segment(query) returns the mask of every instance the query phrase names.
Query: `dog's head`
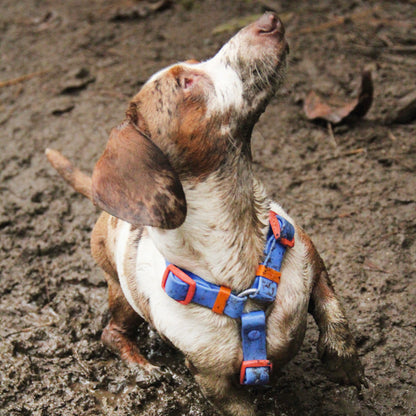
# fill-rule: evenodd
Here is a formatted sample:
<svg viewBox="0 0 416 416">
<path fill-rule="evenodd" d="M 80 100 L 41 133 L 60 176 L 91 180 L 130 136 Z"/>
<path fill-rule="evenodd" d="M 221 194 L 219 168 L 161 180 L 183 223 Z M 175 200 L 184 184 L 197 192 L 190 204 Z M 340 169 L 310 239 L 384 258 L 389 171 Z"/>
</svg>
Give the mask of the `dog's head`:
<svg viewBox="0 0 416 416">
<path fill-rule="evenodd" d="M 267 12 L 260 19 L 240 31 L 211 59 L 202 63 L 188 62 L 173 65 L 153 75 L 131 102 L 127 112 L 127 118 L 117 127 L 112 130 L 106 149 L 97 163 L 93 173 L 93 197 L 98 206 L 111 214 L 135 225 L 148 225 L 163 228 L 176 228 L 182 224 L 186 216 L 186 202 L 181 180 L 200 180 L 237 157 L 250 157 L 250 138 L 253 127 L 282 80 L 285 69 L 285 58 L 288 48 L 284 36 L 284 28 L 277 16 Z"/>
</svg>

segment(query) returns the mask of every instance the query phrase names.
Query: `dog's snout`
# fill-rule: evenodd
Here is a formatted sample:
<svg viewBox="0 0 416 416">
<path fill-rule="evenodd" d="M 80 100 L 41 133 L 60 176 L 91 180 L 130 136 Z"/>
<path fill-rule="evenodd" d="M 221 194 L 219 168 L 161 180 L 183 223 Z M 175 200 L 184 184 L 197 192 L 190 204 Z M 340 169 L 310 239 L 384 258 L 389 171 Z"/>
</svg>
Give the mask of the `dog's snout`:
<svg viewBox="0 0 416 416">
<path fill-rule="evenodd" d="M 264 35 L 277 33 L 284 36 L 285 30 L 284 25 L 278 16 L 275 13 L 269 12 L 263 15 L 256 23 L 256 28 L 259 34 L 264 34 Z"/>
</svg>

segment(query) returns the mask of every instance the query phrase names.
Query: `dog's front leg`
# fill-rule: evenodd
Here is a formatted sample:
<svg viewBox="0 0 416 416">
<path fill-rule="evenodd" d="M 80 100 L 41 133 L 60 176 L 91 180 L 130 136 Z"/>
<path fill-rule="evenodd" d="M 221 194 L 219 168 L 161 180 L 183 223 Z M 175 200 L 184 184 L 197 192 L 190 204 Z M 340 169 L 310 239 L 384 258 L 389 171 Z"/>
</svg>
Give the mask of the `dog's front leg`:
<svg viewBox="0 0 416 416">
<path fill-rule="evenodd" d="M 141 382 L 153 382 L 162 375 L 158 367 L 151 364 L 141 353 L 137 344 L 137 332 L 139 325 L 144 321 L 131 307 L 126 300 L 119 284 L 113 277 L 106 275 L 108 284 L 109 298 L 109 307 L 111 315 L 111 319 L 102 332 L 101 340 L 110 350 L 117 354 L 127 363 L 136 367 L 139 373 L 138 375 Z"/>
<path fill-rule="evenodd" d="M 359 391 L 362 384 L 367 386 L 363 368 L 359 359 L 354 339 L 349 329 L 348 322 L 341 304 L 335 293 L 334 288 L 330 279 L 323 261 L 320 257 L 308 236 L 301 229 L 299 234 L 308 248 L 308 253 L 313 269 L 314 275 L 314 279 L 309 306 L 309 311 L 313 316 L 319 328 L 318 355 L 329 371 L 329 377 L 335 381 L 342 384 L 355 385 Z"/>
<path fill-rule="evenodd" d="M 254 408 L 253 403 L 247 400 L 248 395 L 247 390 L 240 388 L 228 377 L 210 373 L 199 372 L 194 375 L 196 380 L 199 384 L 204 395 L 224 416 L 256 416 L 255 408 Z"/>
<path fill-rule="evenodd" d="M 142 369 L 147 376 L 154 376 L 158 375 L 158 370 L 143 357 L 139 350 L 137 343 L 137 333 L 139 325 L 143 322 L 142 317 L 137 314 L 130 305 L 124 295 L 120 285 L 115 263 L 113 241 L 115 241 L 118 220 L 109 216 L 107 213 L 102 213 L 94 227 L 91 238 L 91 252 L 98 265 L 103 269 L 108 286 L 108 295 L 109 307 L 111 318 L 108 324 L 103 330 L 101 338 L 103 343 L 111 350 L 118 355 L 126 362 Z"/>
<path fill-rule="evenodd" d="M 311 265 L 313 274 L 313 283 L 308 310 L 312 315 L 318 326 L 319 331 L 318 352 L 319 357 L 329 371 L 329 377 L 340 384 L 354 385 L 360 390 L 362 384 L 367 386 L 363 368 L 359 359 L 354 339 L 349 329 L 348 322 L 341 304 L 335 293 L 334 288 L 328 274 L 324 263 L 308 235 L 299 227 L 297 227 L 297 234 L 305 245 L 307 250 L 308 261 Z"/>
<path fill-rule="evenodd" d="M 316 280 L 312 291 L 309 309 L 313 316 L 319 328 L 318 355 L 329 371 L 329 377 L 338 383 L 352 385 L 356 386 L 359 391 L 361 388 L 361 384 L 367 386 L 363 368 L 359 359 L 354 339 L 349 329 L 347 320 L 342 307 L 334 292 L 334 290 L 326 270 L 322 270 Z"/>
</svg>

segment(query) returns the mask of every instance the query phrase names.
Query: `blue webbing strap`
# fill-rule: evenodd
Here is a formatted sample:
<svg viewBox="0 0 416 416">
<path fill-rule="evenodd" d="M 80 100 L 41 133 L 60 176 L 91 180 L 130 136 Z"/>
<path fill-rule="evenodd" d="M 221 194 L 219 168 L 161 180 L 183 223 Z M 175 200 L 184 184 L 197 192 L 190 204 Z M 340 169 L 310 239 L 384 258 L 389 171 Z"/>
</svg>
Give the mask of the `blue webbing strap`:
<svg viewBox="0 0 416 416">
<path fill-rule="evenodd" d="M 252 311 L 241 316 L 241 327 L 243 354 L 244 359 L 240 371 L 240 384 L 249 385 L 264 385 L 268 383 L 272 366 L 271 362 L 267 360 L 266 343 L 266 328 L 265 315 L 264 311 Z"/>
<path fill-rule="evenodd" d="M 264 261 L 260 263 L 268 268 L 272 269 L 277 272 L 280 272 L 282 262 L 286 249 L 289 244 L 293 245 L 295 231 L 293 225 L 282 217 L 271 211 L 270 215 L 277 219 L 278 223 L 270 221 L 271 225 L 270 225 L 263 254 L 264 256 Z M 253 284 L 251 287 L 259 290 L 250 296 L 250 298 L 263 302 L 273 302 L 276 296 L 278 284 L 274 281 L 266 278 L 266 277 L 257 275 Z M 280 236 L 276 239 L 276 235 Z"/>
<path fill-rule="evenodd" d="M 177 268 L 177 267 L 167 263 L 166 278 L 164 288 L 167 294 L 172 298 L 178 301 L 183 301 L 185 300 L 189 290 L 189 284 L 181 280 L 178 270 L 183 272 L 191 278 L 195 283 L 195 291 L 190 301 L 209 308 L 212 309 L 214 305 L 220 290 L 220 286 L 213 284 L 186 270 Z M 226 303 L 223 314 L 235 319 L 240 318 L 247 299 L 247 297 L 240 297 L 232 293 L 231 293 Z"/>
<path fill-rule="evenodd" d="M 242 313 L 248 296 L 244 296 L 245 292 L 254 300 L 264 303 L 269 303 L 274 301 L 277 293 L 278 281 L 269 279 L 264 275 L 256 275 L 255 280 L 251 288 L 237 296 L 230 292 L 222 299 L 223 307 L 222 313 L 234 319 L 241 318 L 241 330 L 243 353 L 243 361 L 240 374 L 240 383 L 247 385 L 261 385 L 268 384 L 272 365 L 267 359 L 266 342 L 266 320 L 264 311 L 254 311 L 247 313 Z M 167 262 L 167 267 L 163 280 L 162 286 L 169 296 L 179 302 L 185 304 L 192 302 L 209 308 L 215 311 L 216 301 L 223 296 L 221 292 L 223 287 L 208 282 L 193 273 L 175 266 Z M 295 231 L 293 225 L 282 217 L 271 211 L 270 216 L 270 225 L 263 254 L 265 258 L 260 265 L 272 270 L 273 274 L 279 276 L 282 260 L 287 248 L 293 246 Z"/>
</svg>

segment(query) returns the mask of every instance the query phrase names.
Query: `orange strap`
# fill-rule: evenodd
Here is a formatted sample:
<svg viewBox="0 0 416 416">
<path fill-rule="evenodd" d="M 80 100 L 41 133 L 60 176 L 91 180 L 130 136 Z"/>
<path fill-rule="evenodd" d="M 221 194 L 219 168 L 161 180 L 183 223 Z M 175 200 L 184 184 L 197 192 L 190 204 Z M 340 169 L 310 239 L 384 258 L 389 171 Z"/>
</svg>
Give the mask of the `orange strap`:
<svg viewBox="0 0 416 416">
<path fill-rule="evenodd" d="M 273 281 L 277 283 L 278 284 L 280 283 L 280 279 L 281 273 L 271 268 L 269 268 L 264 265 L 259 265 L 259 266 L 256 273 L 257 276 L 261 276 Z"/>
<path fill-rule="evenodd" d="M 219 292 L 212 308 L 212 311 L 218 314 L 222 314 L 225 308 L 226 304 L 227 301 L 230 296 L 231 292 L 231 289 L 224 286 L 220 286 Z"/>
</svg>

